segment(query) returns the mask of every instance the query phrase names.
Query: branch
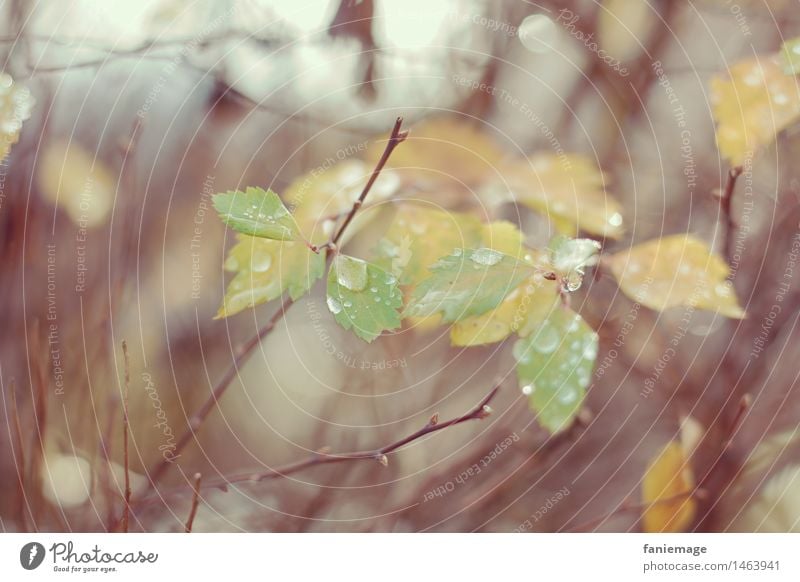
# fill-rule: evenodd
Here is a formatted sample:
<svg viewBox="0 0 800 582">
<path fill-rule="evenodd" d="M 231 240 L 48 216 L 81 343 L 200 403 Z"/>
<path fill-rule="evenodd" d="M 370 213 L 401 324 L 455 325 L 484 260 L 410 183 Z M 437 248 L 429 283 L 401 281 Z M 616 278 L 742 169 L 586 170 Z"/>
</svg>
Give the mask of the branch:
<svg viewBox="0 0 800 582">
<path fill-rule="evenodd" d="M 382 466 L 388 466 L 388 456 L 406 445 L 432 433 L 460 424 L 474 420 L 480 420 L 489 416 L 492 411 L 489 404 L 494 398 L 499 390 L 499 385 L 491 390 L 470 412 L 459 417 L 443 422 L 439 422 L 438 414 L 434 414 L 426 425 L 413 433 L 394 442 L 377 449 L 335 454 L 319 451 L 306 459 L 266 471 L 231 477 L 222 482 L 209 484 L 212 486 L 224 486 L 230 484 L 245 482 L 259 482 L 270 479 L 281 478 L 313 466 L 330 464 L 365 459 L 378 461 Z"/>
<path fill-rule="evenodd" d="M 408 131 L 401 131 L 403 118 L 398 116 L 383 153 L 364 188 L 340 227 L 331 239 L 330 245 L 335 248 L 340 241 L 344 233 L 363 204 L 368 194 L 395 148 L 406 139 L 408 135 Z"/>
<path fill-rule="evenodd" d="M 124 504 L 123 513 L 121 521 L 121 530 L 126 533 L 128 532 L 130 512 L 130 506 L 131 492 L 129 468 L 129 450 L 128 446 L 129 432 L 128 401 L 129 403 L 130 369 L 127 344 L 123 339 L 122 347 L 124 362 L 124 370 L 125 390 L 123 396 L 123 446 L 124 468 Z"/>
<path fill-rule="evenodd" d="M 240 367 L 254 349 L 275 327 L 294 303 L 293 299 L 287 297 L 281 306 L 270 319 L 257 333 L 241 347 L 233 362 L 205 402 L 189 420 L 189 427 L 176 442 L 172 457 L 177 457 L 193 438 L 197 431 L 236 377 Z M 334 250 L 366 198 L 394 149 L 407 137 L 408 132 L 400 131 L 403 119 L 398 117 L 383 153 L 364 188 L 344 221 L 326 246 L 328 250 Z M 149 491 L 163 475 L 171 462 L 164 457 L 149 474 Z M 332 259 L 333 253 L 328 251 L 326 259 L 329 263 Z"/>
<path fill-rule="evenodd" d="M 719 193 L 720 201 L 720 206 L 724 221 L 723 255 L 728 263 L 730 263 L 731 244 L 733 233 L 737 226 L 733 218 L 731 209 L 733 196 L 737 179 L 742 174 L 743 170 L 742 166 L 736 166 L 729 170 L 726 183 L 724 189 Z"/>
<path fill-rule="evenodd" d="M 200 473 L 196 473 L 194 476 L 193 493 L 192 502 L 189 515 L 185 524 L 185 528 L 184 529 L 185 533 L 191 533 L 194 521 L 199 505 L 199 494 L 201 481 L 202 477 Z"/>
</svg>

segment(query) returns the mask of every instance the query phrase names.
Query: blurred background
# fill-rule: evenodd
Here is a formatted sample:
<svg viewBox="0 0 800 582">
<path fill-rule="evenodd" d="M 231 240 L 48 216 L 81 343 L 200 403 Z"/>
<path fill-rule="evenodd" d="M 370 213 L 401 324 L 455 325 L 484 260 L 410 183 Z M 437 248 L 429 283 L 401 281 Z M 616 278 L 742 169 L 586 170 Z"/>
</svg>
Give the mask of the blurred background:
<svg viewBox="0 0 800 582">
<path fill-rule="evenodd" d="M 405 143 L 417 172 L 398 171 L 396 188 L 448 210 L 482 201 L 475 176 L 490 151 L 502 156 L 579 153 L 595 161 L 607 176 L 607 190 L 623 207 L 625 234 L 603 244 L 610 252 L 666 234 L 692 233 L 722 252 L 719 191 L 729 170 L 715 143 L 709 80 L 745 57 L 776 52 L 784 40 L 800 34 L 798 3 L 792 0 L 620 1 L 217 0 L 3 1 L 0 8 L 3 103 L 25 121 L 1 128 L 11 149 L 0 171 L 0 382 L 0 518 L 3 531 L 105 531 L 118 525 L 124 480 L 122 439 L 123 339 L 130 355 L 130 462 L 134 504 L 131 531 L 183 531 L 197 471 L 209 485 L 305 458 L 315 450 L 349 451 L 378 448 L 422 427 L 435 412 L 445 419 L 466 413 L 501 379 L 491 417 L 438 432 L 392 455 L 387 466 L 368 461 L 310 468 L 282 479 L 203 489 L 194 531 L 640 531 L 640 487 L 648 462 L 671 440 L 692 444 L 691 469 L 704 490 L 688 529 L 703 531 L 800 531 L 800 486 L 797 439 L 798 283 L 791 281 L 800 219 L 797 129 L 790 129 L 746 167 L 732 211 L 740 219 L 731 277 L 748 318 L 740 321 L 682 308 L 660 313 L 637 307 L 600 273 L 573 297 L 573 307 L 601 334 L 598 363 L 579 423 L 552 438 L 538 426 L 517 386 L 509 345 L 456 349 L 440 331 L 404 330 L 367 345 L 335 325 L 318 285 L 253 352 L 189 445 L 172 457 L 176 441 L 245 343 L 276 312 L 277 301 L 226 319 L 214 319 L 230 277 L 222 265 L 233 238 L 211 208 L 211 194 L 256 185 L 283 193 L 305 176 L 348 162 L 363 179 L 396 117 L 459 155 Z M 520 222 L 531 243 L 544 244 L 549 231 L 544 220 L 524 215 Z M 166 456 L 172 461 L 154 489 L 149 486 L 148 472 Z M 367 232 L 350 242 L 364 251 L 373 244 Z M 753 401 L 742 417 L 739 404 L 744 393 Z"/>
</svg>

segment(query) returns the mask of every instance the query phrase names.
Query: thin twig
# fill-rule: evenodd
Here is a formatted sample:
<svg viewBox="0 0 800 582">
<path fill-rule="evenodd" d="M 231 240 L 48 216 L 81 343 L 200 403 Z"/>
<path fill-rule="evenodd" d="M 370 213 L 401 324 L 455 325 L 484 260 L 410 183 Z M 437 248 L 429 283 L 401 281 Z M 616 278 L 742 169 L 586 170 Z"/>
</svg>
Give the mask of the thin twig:
<svg viewBox="0 0 800 582">
<path fill-rule="evenodd" d="M 737 226 L 732 214 L 732 201 L 737 179 L 742 174 L 743 170 L 742 166 L 736 166 L 729 170 L 724 188 L 720 193 L 720 206 L 724 222 L 723 255 L 730 263 L 732 238 Z"/>
<path fill-rule="evenodd" d="M 257 333 L 241 347 L 233 362 L 205 402 L 189 420 L 189 427 L 176 442 L 172 457 L 174 459 L 188 444 L 194 437 L 197 431 L 236 377 L 241 366 L 264 337 L 272 331 L 295 301 L 291 297 L 287 297 L 281 306 L 270 319 Z M 331 244 L 327 251 L 332 251 L 341 239 L 344 233 L 366 198 L 395 147 L 407 137 L 408 132 L 401 132 L 402 118 L 398 117 L 384 151 L 367 183 L 344 221 L 331 239 Z M 163 475 L 171 461 L 165 458 L 160 461 L 149 474 L 149 491 Z M 326 260 L 330 262 L 333 252 L 327 252 Z"/>
<path fill-rule="evenodd" d="M 199 495 L 202 476 L 199 472 L 194 475 L 193 494 L 191 506 L 189 515 L 185 524 L 185 528 L 184 529 L 185 533 L 191 533 L 194 521 L 199 505 Z"/>
<path fill-rule="evenodd" d="M 18 409 L 15 380 L 12 377 L 9 388 L 12 411 L 12 415 L 14 420 L 15 440 L 13 448 L 16 452 L 17 462 L 17 472 L 19 488 L 19 522 L 23 531 L 27 531 L 25 506 L 27 502 L 25 486 L 25 475 L 26 467 L 25 462 L 24 443 Z"/>
<path fill-rule="evenodd" d="M 128 413 L 130 378 L 130 368 L 127 344 L 123 339 L 122 346 L 124 365 L 124 390 L 122 407 L 123 409 L 123 447 L 124 469 L 124 504 L 121 522 L 121 531 L 127 534 L 129 525 L 130 509 L 131 490 L 129 468 L 129 449 L 128 445 L 129 435 L 129 418 Z"/>
<path fill-rule="evenodd" d="M 382 154 L 370 177 L 360 195 L 353 205 L 349 213 L 340 227 L 331 240 L 331 243 L 334 247 L 338 245 L 344 233 L 360 208 L 389 158 L 396 147 L 408 137 L 408 131 L 400 131 L 403 121 L 403 117 L 398 117 Z"/>
<path fill-rule="evenodd" d="M 388 456 L 414 441 L 433 433 L 469 421 L 483 419 L 490 415 L 492 411 L 489 405 L 499 390 L 499 385 L 491 390 L 469 413 L 443 422 L 438 421 L 438 415 L 434 414 L 426 425 L 413 433 L 394 442 L 377 449 L 336 454 L 319 451 L 306 459 L 266 471 L 230 477 L 215 486 L 246 482 L 258 482 L 266 480 L 285 477 L 296 472 L 315 466 L 357 460 L 374 460 L 385 466 L 388 466 Z"/>
</svg>

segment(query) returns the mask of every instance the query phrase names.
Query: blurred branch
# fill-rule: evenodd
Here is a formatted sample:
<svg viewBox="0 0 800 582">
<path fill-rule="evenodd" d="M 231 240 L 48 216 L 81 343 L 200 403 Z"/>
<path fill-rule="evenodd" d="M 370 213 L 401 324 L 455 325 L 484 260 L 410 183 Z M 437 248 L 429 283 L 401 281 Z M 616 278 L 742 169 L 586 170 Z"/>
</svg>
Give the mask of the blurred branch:
<svg viewBox="0 0 800 582">
<path fill-rule="evenodd" d="M 254 349 L 274 328 L 295 301 L 288 296 L 270 319 L 257 333 L 240 348 L 233 362 L 207 399 L 189 420 L 189 427 L 176 442 L 172 457 L 176 458 L 194 437 L 197 431 L 236 377 L 240 367 Z M 398 117 L 384 150 L 370 178 L 342 224 L 325 247 L 335 249 L 356 214 L 363 204 L 380 173 L 394 150 L 407 136 L 407 132 L 401 130 L 402 118 Z M 149 474 L 150 482 L 148 490 L 154 486 L 172 462 L 164 457 Z M 334 252 L 326 252 L 326 260 L 329 264 L 334 256 Z"/>
<path fill-rule="evenodd" d="M 722 216 L 724 232 L 722 253 L 728 263 L 730 263 L 731 256 L 732 238 L 737 226 L 732 214 L 732 201 L 738 177 L 742 174 L 743 170 L 742 166 L 736 166 L 728 171 L 726 183 L 723 190 L 719 192 L 720 207 Z"/>
<path fill-rule="evenodd" d="M 129 466 L 129 449 L 128 445 L 129 435 L 129 421 L 128 412 L 130 377 L 130 368 L 127 344 L 123 339 L 122 347 L 124 362 L 124 391 L 122 404 L 123 414 L 123 442 L 124 476 L 124 504 L 120 527 L 122 532 L 127 533 L 129 525 L 131 492 Z"/>
</svg>

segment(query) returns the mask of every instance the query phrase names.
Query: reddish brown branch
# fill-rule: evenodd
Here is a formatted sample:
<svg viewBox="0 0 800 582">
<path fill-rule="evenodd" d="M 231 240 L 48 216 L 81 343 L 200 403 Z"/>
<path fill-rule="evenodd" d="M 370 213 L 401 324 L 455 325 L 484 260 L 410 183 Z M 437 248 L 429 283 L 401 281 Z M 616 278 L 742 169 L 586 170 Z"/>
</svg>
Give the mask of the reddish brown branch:
<svg viewBox="0 0 800 582">
<path fill-rule="evenodd" d="M 189 515 L 185 524 L 185 528 L 184 529 L 185 533 L 191 533 L 194 521 L 199 505 L 199 495 L 202 476 L 200 473 L 196 473 L 194 477 L 192 502 Z"/>
<path fill-rule="evenodd" d="M 25 473 L 26 467 L 25 463 L 24 442 L 19 415 L 16 393 L 16 383 L 12 378 L 9 388 L 12 413 L 14 425 L 14 437 L 13 450 L 15 451 L 17 470 L 17 474 L 19 489 L 19 496 L 18 517 L 20 526 L 23 531 L 27 531 L 25 507 L 27 503 L 25 484 Z"/>
<path fill-rule="evenodd" d="M 733 232 L 738 228 L 732 213 L 732 201 L 738 177 L 742 174 L 743 170 L 742 166 L 737 166 L 729 170 L 724 188 L 720 193 L 720 205 L 722 216 L 724 222 L 723 255 L 729 263 L 730 261 Z"/>
<path fill-rule="evenodd" d="M 281 306 L 264 326 L 240 348 L 232 364 L 217 384 L 208 398 L 189 420 L 189 427 L 176 442 L 172 457 L 174 460 L 194 437 L 196 432 L 227 390 L 237 375 L 240 367 L 263 338 L 271 332 L 295 301 L 288 296 Z M 329 248 L 335 248 L 369 193 L 395 147 L 407 137 L 408 133 L 400 131 L 403 119 L 398 117 L 383 153 L 364 188 L 344 221 L 331 239 Z M 164 458 L 149 473 L 149 489 L 153 487 L 163 475 L 172 460 Z M 330 260 L 332 253 L 326 257 Z"/>
<path fill-rule="evenodd" d="M 210 484 L 218 487 L 230 484 L 245 482 L 257 482 L 277 478 L 281 478 L 313 466 L 337 463 L 364 459 L 377 461 L 384 466 L 388 466 L 388 456 L 406 445 L 432 433 L 469 421 L 483 419 L 490 415 L 492 411 L 489 405 L 500 388 L 496 386 L 469 412 L 461 416 L 442 422 L 438 422 L 438 414 L 434 415 L 424 427 L 394 442 L 377 449 L 336 454 L 319 451 L 306 459 L 266 471 L 230 477 L 221 482 Z"/>
<path fill-rule="evenodd" d="M 124 390 L 122 406 L 123 410 L 123 448 L 124 470 L 124 505 L 120 528 L 122 532 L 128 533 L 130 511 L 130 506 L 131 492 L 129 466 L 129 448 L 128 444 L 129 436 L 129 421 L 128 410 L 129 400 L 130 370 L 127 344 L 123 339 L 122 346 L 124 365 Z"/>
</svg>

